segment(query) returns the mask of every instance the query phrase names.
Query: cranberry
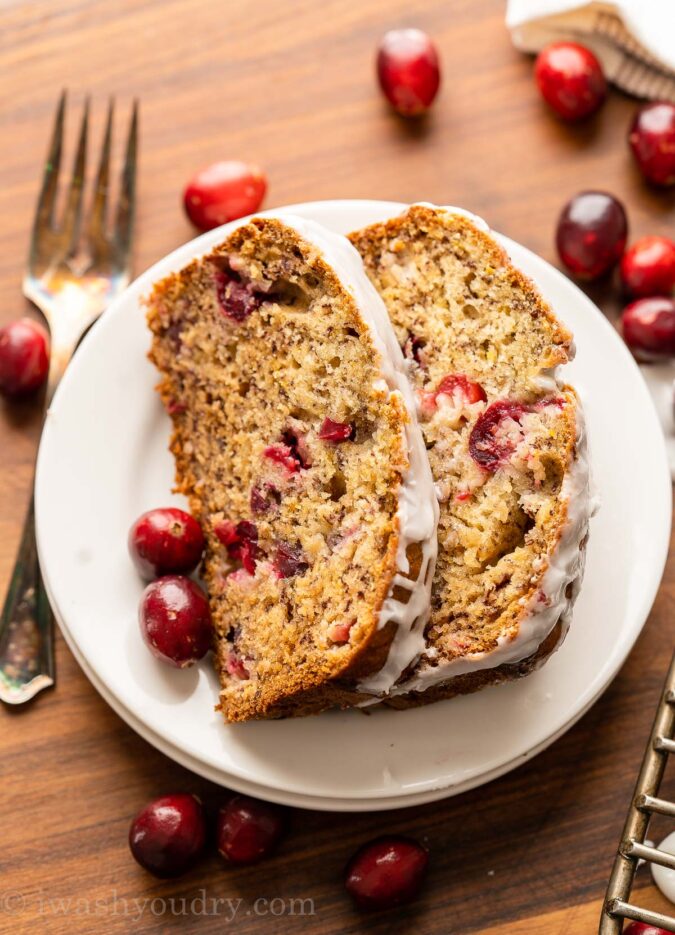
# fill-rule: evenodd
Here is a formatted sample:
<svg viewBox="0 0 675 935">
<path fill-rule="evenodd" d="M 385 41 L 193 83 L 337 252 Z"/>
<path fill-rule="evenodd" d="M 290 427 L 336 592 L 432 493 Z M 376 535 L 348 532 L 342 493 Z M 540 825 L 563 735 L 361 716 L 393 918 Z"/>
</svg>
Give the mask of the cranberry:
<svg viewBox="0 0 675 935">
<path fill-rule="evenodd" d="M 390 908 L 410 901 L 418 895 L 424 880 L 428 865 L 428 851 L 416 841 L 402 837 L 390 836 L 374 840 L 364 845 L 351 859 L 346 870 L 345 887 L 354 900 L 358 908 L 366 910 Z"/>
<path fill-rule="evenodd" d="M 239 161 L 232 160 L 214 163 L 196 173 L 188 183 L 184 192 L 184 207 L 189 218 L 196 227 L 205 231 L 253 213 L 259 209 L 266 193 L 267 185 L 266 177 L 258 167 Z"/>
<path fill-rule="evenodd" d="M 288 578 L 305 572 L 309 566 L 299 546 L 295 546 L 288 543 L 278 543 L 273 563 L 276 571 L 280 578 Z"/>
<path fill-rule="evenodd" d="M 174 508 L 164 508 L 149 511 L 141 515 L 131 527 L 128 539 L 128 547 L 135 565 L 142 576 L 148 580 L 157 577 L 173 574 L 188 574 L 194 570 L 200 561 L 204 547 L 204 539 L 202 531 L 198 523 L 191 515 L 180 509 Z"/>
<path fill-rule="evenodd" d="M 179 576 L 167 576 L 149 584 L 144 592 L 139 609 L 139 620 L 142 634 L 147 645 L 156 657 L 179 668 L 187 667 L 204 656 L 211 647 L 212 637 L 211 618 L 208 601 L 202 589 L 190 578 Z"/>
<path fill-rule="evenodd" d="M 285 829 L 285 812 L 277 806 L 243 795 L 236 795 L 220 809 L 217 821 L 217 843 L 219 854 L 229 862 L 235 864 L 250 864 L 255 863 L 272 853 L 276 847 Z"/>
<path fill-rule="evenodd" d="M 175 399 L 173 397 L 167 401 L 166 408 L 169 415 L 181 414 L 187 411 L 187 406 L 186 404 Z"/>
<path fill-rule="evenodd" d="M 250 497 L 250 503 L 251 511 L 255 514 L 262 514 L 270 511 L 279 505 L 281 498 L 280 493 L 274 485 L 267 483 L 259 485 L 254 485 L 251 490 Z"/>
<path fill-rule="evenodd" d="M 675 355 L 675 300 L 665 297 L 652 297 L 637 300 L 626 307 L 621 318 L 622 333 L 627 344 L 636 356 L 643 360 L 657 359 Z"/>
<path fill-rule="evenodd" d="M 195 795 L 180 793 L 161 797 L 151 802 L 137 814 L 131 825 L 129 833 L 129 846 L 134 857 L 140 865 L 157 877 L 166 878 L 178 876 L 192 867 L 204 849 L 206 834 L 203 807 Z"/>
<path fill-rule="evenodd" d="M 571 42 L 556 42 L 543 49 L 538 55 L 535 66 L 535 78 L 539 89 L 544 99 L 559 116 L 566 120 L 573 121 L 585 118 L 597 111 L 606 98 L 607 86 L 601 65 L 595 55 L 584 46 Z"/>
<path fill-rule="evenodd" d="M 236 561 L 240 561 L 247 572 L 253 576 L 259 552 L 258 543 L 258 531 L 256 525 L 248 521 L 241 521 L 236 524 L 228 520 L 224 520 L 214 526 L 214 532 L 222 544 L 226 546 L 230 558 Z"/>
<path fill-rule="evenodd" d="M 439 397 L 443 395 L 449 397 L 455 406 L 461 407 L 487 401 L 487 395 L 481 385 L 462 374 L 449 374 L 443 378 L 436 389 L 432 391 L 422 391 L 420 395 L 420 404 L 422 412 L 429 417 L 436 411 Z"/>
<path fill-rule="evenodd" d="M 217 298 L 224 314 L 229 318 L 238 323 L 242 323 L 247 317 L 259 308 L 263 300 L 262 294 L 256 292 L 250 284 L 243 283 L 237 276 L 224 270 L 219 270 L 215 276 Z"/>
<path fill-rule="evenodd" d="M 669 935 L 666 930 L 647 924 L 633 921 L 624 929 L 622 935 Z"/>
<path fill-rule="evenodd" d="M 282 438 L 284 442 L 290 449 L 294 457 L 301 468 L 305 469 L 311 466 L 312 462 L 311 454 L 305 436 L 293 429 L 286 429 L 282 434 Z"/>
<path fill-rule="evenodd" d="M 431 106 L 439 89 L 441 77 L 439 60 L 435 46 L 427 34 L 420 30 L 410 28 L 388 31 L 382 39 L 377 54 L 377 74 L 382 91 L 398 113 L 404 116 L 416 116 L 422 114 Z"/>
<path fill-rule="evenodd" d="M 667 102 L 653 102 L 639 109 L 633 122 L 628 137 L 633 154 L 644 176 L 653 183 L 662 186 L 675 185 L 675 104 Z"/>
<path fill-rule="evenodd" d="M 487 396 L 483 388 L 479 383 L 472 381 L 462 374 L 452 374 L 444 377 L 437 388 L 436 395 L 448 395 L 456 399 L 459 397 L 460 404 L 474 404 L 481 401 L 487 401 Z"/>
<path fill-rule="evenodd" d="M 575 276 L 585 279 L 595 279 L 610 270 L 620 258 L 624 250 L 628 231 L 628 225 L 624 208 L 616 198 L 604 192 L 588 191 L 579 194 L 570 200 L 561 213 L 558 223 L 556 239 L 557 247 L 561 260 Z"/>
<path fill-rule="evenodd" d="M 480 416 L 473 427 L 469 439 L 469 451 L 474 460 L 486 471 L 493 472 L 506 462 L 516 448 L 516 442 L 508 433 L 503 431 L 505 420 L 512 420 L 519 424 L 523 416 L 528 410 L 526 406 L 509 400 L 498 400 L 488 407 Z"/>
<path fill-rule="evenodd" d="M 319 430 L 318 435 L 319 439 L 335 443 L 340 443 L 354 438 L 355 432 L 355 427 L 351 424 L 334 421 L 329 418 L 325 418 Z"/>
<path fill-rule="evenodd" d="M 250 675 L 241 657 L 233 650 L 228 652 L 226 660 L 226 669 L 228 674 L 241 681 L 249 679 Z"/>
<path fill-rule="evenodd" d="M 621 276 L 626 291 L 635 296 L 669 295 L 675 287 L 675 242 L 666 237 L 656 236 L 648 236 L 640 239 L 627 250 L 621 260 Z"/>
<path fill-rule="evenodd" d="M 264 457 L 282 466 L 289 473 L 295 473 L 305 466 L 297 448 L 283 442 L 266 447 L 263 452 Z"/>
<path fill-rule="evenodd" d="M 355 618 L 347 621 L 339 621 L 334 623 L 329 627 L 328 636 L 331 641 L 338 644 L 343 644 L 348 642 L 350 638 L 350 632 L 356 622 Z"/>
<path fill-rule="evenodd" d="M 33 392 L 40 388 L 47 379 L 49 368 L 49 340 L 46 330 L 38 323 L 28 318 L 23 318 L 0 328 L 0 392 L 10 397 L 19 397 Z"/>
</svg>

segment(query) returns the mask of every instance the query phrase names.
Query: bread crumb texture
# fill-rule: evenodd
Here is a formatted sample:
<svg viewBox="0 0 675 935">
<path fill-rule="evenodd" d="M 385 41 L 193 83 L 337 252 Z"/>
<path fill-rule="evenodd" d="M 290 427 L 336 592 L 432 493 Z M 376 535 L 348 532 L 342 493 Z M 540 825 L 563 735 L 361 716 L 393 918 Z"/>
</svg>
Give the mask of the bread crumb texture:
<svg viewBox="0 0 675 935">
<path fill-rule="evenodd" d="M 215 654 L 222 687 L 220 705 L 227 721 L 313 713 L 332 706 L 348 706 L 358 699 L 357 680 L 383 666 L 393 634 L 393 625 L 378 630 L 379 610 L 392 585 L 399 537 L 397 514 L 399 491 L 408 466 L 403 402 L 383 384 L 379 357 L 354 300 L 318 250 L 280 220 L 258 218 L 236 230 L 209 255 L 157 284 L 147 302 L 148 321 L 153 334 L 151 358 L 161 373 L 160 394 L 174 424 L 171 448 L 176 460 L 177 489 L 186 496 L 208 539 L 203 574 L 209 593 L 215 628 Z"/>
</svg>

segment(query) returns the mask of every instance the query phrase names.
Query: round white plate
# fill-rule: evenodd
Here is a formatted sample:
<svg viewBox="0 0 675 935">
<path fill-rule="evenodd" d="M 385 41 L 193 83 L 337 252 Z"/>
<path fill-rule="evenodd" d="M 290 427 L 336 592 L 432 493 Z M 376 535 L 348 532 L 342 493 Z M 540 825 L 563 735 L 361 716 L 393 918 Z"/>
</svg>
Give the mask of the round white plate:
<svg viewBox="0 0 675 935">
<path fill-rule="evenodd" d="M 492 779 L 543 749 L 584 713 L 616 674 L 645 622 L 659 583 L 667 553 L 671 512 L 671 489 L 663 438 L 651 400 L 635 364 L 615 332 L 591 302 L 561 274 L 518 244 L 502 239 L 517 265 L 530 275 L 577 338 L 578 355 L 566 371 L 584 399 L 601 510 L 592 523 L 586 577 L 567 642 L 544 668 L 527 679 L 469 696 L 409 711 L 332 712 L 313 718 L 225 726 L 213 708 L 217 695 L 216 679 L 207 663 L 181 672 L 164 666 L 147 653 L 137 628 L 136 611 L 142 588 L 126 553 L 128 526 L 142 510 L 180 500 L 170 495 L 174 468 L 167 450 L 169 423 L 153 390 L 157 375 L 145 357 L 149 341 L 139 300 L 157 279 L 180 267 L 224 237 L 227 227 L 207 234 L 177 250 L 142 276 L 115 302 L 86 337 L 60 387 L 48 417 L 40 449 L 36 487 L 38 540 L 43 571 L 62 630 L 92 679 L 122 717 L 165 752 L 191 768 L 232 787 L 257 786 L 268 797 L 319 808 L 375 809 L 411 804 L 453 794 Z M 293 206 L 290 210 L 342 232 L 391 216 L 403 207 L 391 202 L 342 201 Z"/>
</svg>

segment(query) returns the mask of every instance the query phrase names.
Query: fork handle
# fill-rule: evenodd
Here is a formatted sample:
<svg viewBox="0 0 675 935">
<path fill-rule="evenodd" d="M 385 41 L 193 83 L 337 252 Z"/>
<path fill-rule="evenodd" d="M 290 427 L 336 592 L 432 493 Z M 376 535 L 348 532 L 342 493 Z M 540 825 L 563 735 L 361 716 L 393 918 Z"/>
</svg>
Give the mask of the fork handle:
<svg viewBox="0 0 675 935">
<path fill-rule="evenodd" d="M 25 521 L 19 550 L 10 581 L 9 589 L 0 618 L 0 699 L 5 703 L 19 705 L 29 700 L 40 691 L 54 684 L 54 622 L 38 563 L 35 529 L 34 499 L 32 494 Z"/>
</svg>

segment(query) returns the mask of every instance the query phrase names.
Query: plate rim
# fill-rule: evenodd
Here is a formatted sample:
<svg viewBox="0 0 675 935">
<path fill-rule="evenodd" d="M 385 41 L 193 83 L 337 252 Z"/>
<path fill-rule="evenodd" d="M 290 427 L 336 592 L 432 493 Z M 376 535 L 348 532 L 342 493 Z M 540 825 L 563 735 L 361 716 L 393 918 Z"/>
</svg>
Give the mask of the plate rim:
<svg viewBox="0 0 675 935">
<path fill-rule="evenodd" d="M 662 556 L 661 568 L 652 577 L 653 586 L 644 592 L 640 612 L 634 615 L 632 626 L 624 635 L 622 649 L 611 664 L 606 660 L 592 684 L 577 699 L 569 718 L 528 750 L 485 772 L 477 772 L 471 777 L 454 786 L 435 779 L 415 784 L 415 791 L 405 793 L 400 790 L 375 789 L 358 801 L 368 803 L 368 808 L 395 808 L 399 799 L 411 799 L 408 804 L 431 801 L 468 790 L 500 776 L 544 750 L 564 733 L 585 713 L 607 688 L 629 655 L 645 623 L 659 588 L 668 552 L 672 514 L 672 493 L 665 441 L 652 401 L 644 381 L 640 375 L 640 391 L 649 408 L 652 423 L 658 434 L 666 502 L 669 506 L 660 530 L 662 541 L 660 552 Z M 107 309 L 100 321 L 108 320 L 129 302 L 130 295 L 137 297 L 158 277 L 189 262 L 190 258 L 198 256 L 224 236 L 238 221 L 203 234 L 180 246 L 153 264 L 135 280 Z M 634 360 L 610 323 L 585 293 L 551 264 L 527 248 L 503 235 L 494 234 L 509 252 L 513 245 L 518 252 L 524 252 L 535 265 L 540 264 L 566 288 L 576 293 L 575 299 L 582 302 L 606 330 L 614 347 L 640 373 Z M 337 199 L 293 204 L 258 214 L 308 212 L 333 209 L 337 206 L 343 211 L 375 206 L 379 212 L 394 214 L 408 207 L 404 203 L 371 199 Z M 41 544 L 42 517 L 41 478 L 43 474 L 43 439 L 51 432 L 48 421 L 38 455 L 36 482 L 36 506 L 38 546 L 43 574 L 57 618 L 69 646 L 77 643 L 54 599 Z M 208 762 L 200 752 L 176 747 L 172 741 L 142 722 L 155 736 L 173 750 L 222 773 L 230 784 L 252 782 L 244 775 L 234 774 Z M 336 801 L 346 803 L 348 799 L 339 800 L 329 796 L 315 796 L 273 784 L 263 786 L 274 794 L 280 793 L 332 804 L 303 806 L 337 809 Z M 83 341 L 83 354 L 99 324 L 98 322 Z M 108 689 L 123 711 L 129 711 L 123 700 Z M 78 371 L 76 366 L 66 372 L 62 386 Z M 59 386 L 52 407 L 57 408 L 63 389 Z M 91 663 L 90 668 L 105 685 L 105 680 Z M 109 697 L 99 691 L 107 702 L 116 710 Z M 173 760 L 178 757 L 167 752 Z M 129 725 L 140 734 L 134 724 Z M 129 722 L 118 709 L 118 714 Z M 374 806 L 381 801 L 386 804 Z"/>
</svg>

